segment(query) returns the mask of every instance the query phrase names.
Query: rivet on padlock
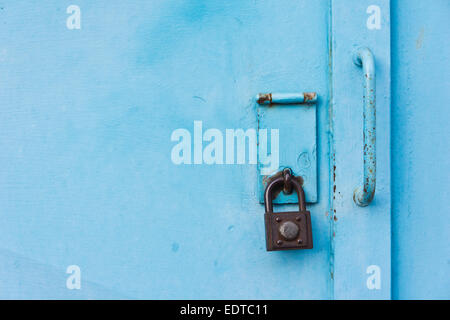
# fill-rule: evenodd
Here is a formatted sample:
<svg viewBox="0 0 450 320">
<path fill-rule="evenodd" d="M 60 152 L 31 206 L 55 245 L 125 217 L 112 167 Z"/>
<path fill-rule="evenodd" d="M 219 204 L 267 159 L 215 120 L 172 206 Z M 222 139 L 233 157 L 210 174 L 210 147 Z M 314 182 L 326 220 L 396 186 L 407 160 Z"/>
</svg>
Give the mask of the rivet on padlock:
<svg viewBox="0 0 450 320">
<path fill-rule="evenodd" d="M 313 248 L 310 212 L 306 210 L 305 197 L 301 184 L 297 179 L 293 179 L 290 170 L 287 175 L 284 171 L 282 175 L 277 175 L 267 185 L 264 196 L 265 204 L 265 217 L 266 243 L 267 251 L 301 249 L 311 249 Z M 298 196 L 299 211 L 295 212 L 285 212 L 273 213 L 273 195 L 275 191 L 285 188 L 286 178 L 296 191 Z"/>
</svg>

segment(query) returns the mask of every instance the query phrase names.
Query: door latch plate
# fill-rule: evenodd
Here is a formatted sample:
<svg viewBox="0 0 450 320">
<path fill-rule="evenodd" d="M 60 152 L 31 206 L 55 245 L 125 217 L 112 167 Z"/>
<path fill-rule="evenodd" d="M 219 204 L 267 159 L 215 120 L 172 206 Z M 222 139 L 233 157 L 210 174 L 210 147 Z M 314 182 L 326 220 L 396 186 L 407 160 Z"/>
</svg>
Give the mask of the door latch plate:
<svg viewBox="0 0 450 320">
<path fill-rule="evenodd" d="M 299 94 L 261 94 L 257 97 L 258 137 L 258 190 L 260 203 L 264 203 L 264 191 L 272 176 L 285 168 L 290 168 L 295 176 L 301 177 L 305 194 L 306 203 L 317 203 L 317 150 L 316 97 L 316 93 Z M 279 204 L 298 203 L 296 193 L 287 194 L 281 192 L 272 203 Z M 278 159 L 278 167 L 273 162 L 269 164 L 264 160 L 264 155 L 276 156 L 277 150 L 272 149 L 272 146 L 276 147 L 276 143 L 273 143 L 274 135 L 269 133 L 274 129 L 278 131 Z M 267 136 L 267 145 L 261 143 L 261 130 L 265 130 L 262 136 Z M 270 95 L 271 100 L 261 99 Z"/>
</svg>

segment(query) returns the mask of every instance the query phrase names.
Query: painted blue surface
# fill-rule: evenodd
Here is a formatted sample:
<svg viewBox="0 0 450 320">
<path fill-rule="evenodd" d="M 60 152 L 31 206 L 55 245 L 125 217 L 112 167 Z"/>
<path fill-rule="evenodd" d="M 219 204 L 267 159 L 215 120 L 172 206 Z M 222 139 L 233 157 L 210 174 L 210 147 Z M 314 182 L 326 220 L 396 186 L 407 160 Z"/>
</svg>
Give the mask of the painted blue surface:
<svg viewBox="0 0 450 320">
<path fill-rule="evenodd" d="M 0 7 L 0 241 L 0 298 L 92 299 L 96 298 L 211 299 L 217 298 L 330 299 L 449 298 L 449 162 L 448 118 L 449 84 L 449 26 L 450 2 L 446 0 L 373 0 L 156 1 L 3 1 Z M 272 120 L 280 131 L 280 153 L 297 155 L 300 163 L 315 164 L 316 202 L 307 204 L 311 213 L 314 247 L 311 251 L 265 252 L 264 206 L 260 204 L 258 165 L 176 164 L 171 160 L 173 131 L 182 127 L 192 134 L 192 163 L 203 156 L 194 146 L 202 142 L 194 131 L 210 132 L 225 134 L 226 129 L 258 129 L 258 110 L 265 110 L 254 102 L 259 92 L 300 92 L 318 92 L 317 104 L 309 106 L 275 106 L 285 117 L 275 114 Z M 377 193 L 371 205 L 362 209 L 353 202 L 353 191 L 363 175 L 363 143 L 362 72 L 352 62 L 352 52 L 356 46 L 368 46 L 374 53 L 377 76 Z M 81 30 L 66 28 L 67 9 L 72 3 L 81 7 Z M 68 290 L 66 284 L 70 264 L 81 268 L 81 290 Z M 374 4 L 381 8 L 381 29 L 369 30 L 365 25 Z M 381 288 L 368 288 L 368 277 L 380 270 Z M 275 210 L 295 210 L 297 205 L 282 205 Z M 302 148 L 315 155 L 306 162 Z M 392 105 L 390 89 L 392 59 Z"/>
<path fill-rule="evenodd" d="M 450 37 L 450 2 L 446 0 L 423 1 L 415 0 L 409 1 L 393 0 L 392 5 L 392 47 L 392 80 L 393 88 L 392 111 L 392 186 L 393 190 L 392 207 L 393 261 L 392 266 L 393 278 L 393 299 L 450 299 L 450 246 L 449 241 L 450 219 L 450 141 L 449 116 L 450 90 L 450 45 L 448 41 Z"/>
<path fill-rule="evenodd" d="M 2 27 L 0 31 L 0 106 L 1 114 L 0 137 L 0 216 L 0 298 L 13 298 L 232 298 L 317 299 L 330 297 L 328 191 L 327 119 L 328 87 L 328 1 L 145 1 L 78 1 L 82 18 L 81 30 L 66 29 L 67 7 L 71 1 L 3 1 L 0 16 Z M 171 160 L 171 152 L 176 143 L 171 140 L 172 131 L 184 127 L 193 134 L 194 120 L 202 121 L 203 129 L 215 128 L 224 133 L 227 128 L 257 129 L 255 95 L 260 92 L 295 92 L 300 88 L 317 92 L 321 98 L 317 110 L 318 203 L 310 206 L 315 246 L 313 250 L 267 253 L 265 249 L 264 208 L 257 199 L 257 165 L 175 165 Z M 77 264 L 81 270 L 81 290 L 67 290 L 66 267 Z"/>
<path fill-rule="evenodd" d="M 260 156 L 258 163 L 258 179 L 259 197 L 260 203 L 264 203 L 264 192 L 271 175 L 275 174 L 285 168 L 290 168 L 295 176 L 299 176 L 302 178 L 306 201 L 310 203 L 317 202 L 317 124 L 317 116 L 316 104 L 306 104 L 304 105 L 296 104 L 294 105 L 264 105 L 257 107 L 258 125 L 258 132 L 267 128 L 279 128 L 279 165 L 274 171 L 267 173 L 263 172 L 261 168 L 268 168 Z M 297 203 L 298 199 L 295 193 L 288 194 L 280 193 L 278 197 L 274 200 L 274 203 Z M 260 154 L 266 154 L 265 145 L 259 138 L 258 149 Z M 269 139 L 267 149 L 273 154 L 273 141 Z"/>
<path fill-rule="evenodd" d="M 371 0 L 344 1 L 332 0 L 332 76 L 331 155 L 330 159 L 332 171 L 330 191 L 330 199 L 333 208 L 332 243 L 333 249 L 332 264 L 334 279 L 334 299 L 389 299 L 391 295 L 391 238 L 390 146 L 390 0 L 376 1 L 380 11 L 380 29 L 370 29 L 365 26 L 368 19 L 367 8 L 376 3 Z M 375 58 L 376 73 L 377 129 L 376 145 L 377 155 L 377 187 L 375 199 L 366 207 L 359 207 L 353 200 L 354 187 L 360 185 L 364 174 L 363 135 L 364 110 L 363 105 L 363 71 L 354 64 L 353 54 L 355 49 L 360 47 L 369 47 Z M 379 279 L 379 287 L 367 282 L 376 274 Z M 349 11 L 349 1 L 352 9 Z"/>
</svg>

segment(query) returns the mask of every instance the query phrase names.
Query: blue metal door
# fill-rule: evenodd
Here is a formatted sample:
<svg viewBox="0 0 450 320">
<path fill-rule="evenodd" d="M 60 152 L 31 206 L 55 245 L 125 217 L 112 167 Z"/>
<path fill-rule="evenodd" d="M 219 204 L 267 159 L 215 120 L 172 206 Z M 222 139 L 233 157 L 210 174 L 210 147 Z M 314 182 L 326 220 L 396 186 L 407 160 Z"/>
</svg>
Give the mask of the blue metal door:
<svg viewBox="0 0 450 320">
<path fill-rule="evenodd" d="M 96 298 L 215 299 L 223 298 L 288 299 L 390 298 L 389 53 L 389 1 L 268 0 L 260 1 L 76 1 L 6 1 L 0 11 L 0 102 L 1 106 L 0 145 L 2 152 L 0 160 L 0 298 Z M 314 246 L 312 250 L 265 252 L 264 206 L 260 203 L 262 181 L 260 149 L 262 129 L 266 135 L 270 174 L 290 165 L 305 179 L 305 189 L 312 220 Z M 317 93 L 313 106 L 261 107 L 254 98 L 260 93 Z M 372 173 L 365 145 L 368 141 L 376 146 L 376 191 L 374 200 L 366 207 L 359 207 L 353 200 L 354 189 L 361 185 L 366 193 L 365 175 Z M 369 49 L 374 58 L 376 79 L 366 81 L 368 67 L 363 48 Z M 375 122 L 364 122 L 372 113 L 376 99 L 376 140 L 364 140 Z M 281 211 L 296 208 L 286 196 L 277 209 Z M 353 55 L 361 53 L 355 65 Z"/>
</svg>

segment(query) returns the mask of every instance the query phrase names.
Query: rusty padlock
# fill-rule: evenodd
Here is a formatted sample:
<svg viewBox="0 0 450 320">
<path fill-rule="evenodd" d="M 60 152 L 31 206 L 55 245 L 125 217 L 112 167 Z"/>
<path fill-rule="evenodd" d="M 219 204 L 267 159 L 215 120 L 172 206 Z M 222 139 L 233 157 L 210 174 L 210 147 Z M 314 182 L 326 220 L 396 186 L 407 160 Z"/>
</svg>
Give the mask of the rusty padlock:
<svg viewBox="0 0 450 320">
<path fill-rule="evenodd" d="M 266 245 L 267 251 L 303 249 L 313 249 L 312 230 L 310 212 L 306 210 L 305 198 L 304 191 L 299 181 L 290 177 L 288 183 L 292 184 L 293 188 L 298 194 L 299 211 L 293 212 L 285 212 L 273 213 L 273 195 L 275 191 L 285 188 L 286 178 L 284 175 L 278 175 L 271 181 L 267 185 L 264 196 L 265 206 L 265 218 L 266 240 Z"/>
</svg>

